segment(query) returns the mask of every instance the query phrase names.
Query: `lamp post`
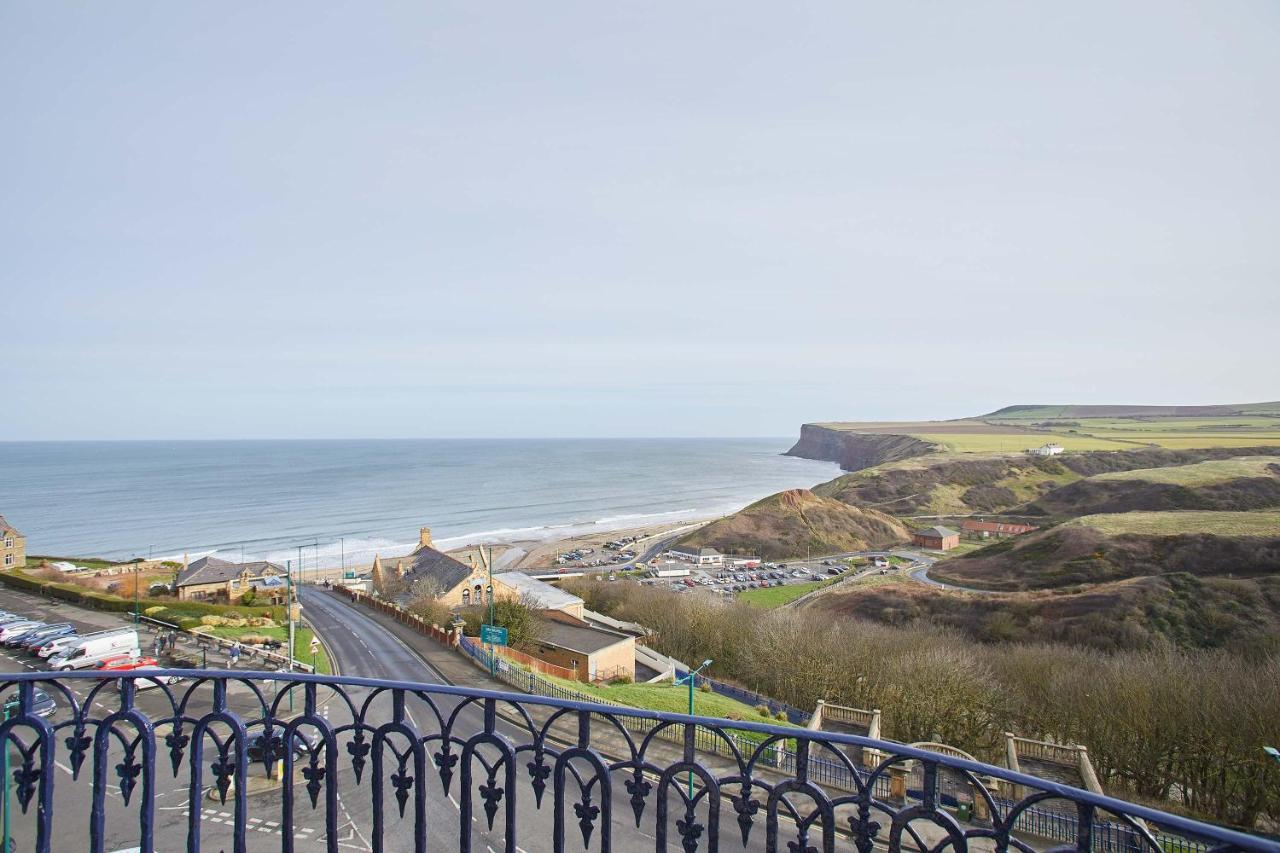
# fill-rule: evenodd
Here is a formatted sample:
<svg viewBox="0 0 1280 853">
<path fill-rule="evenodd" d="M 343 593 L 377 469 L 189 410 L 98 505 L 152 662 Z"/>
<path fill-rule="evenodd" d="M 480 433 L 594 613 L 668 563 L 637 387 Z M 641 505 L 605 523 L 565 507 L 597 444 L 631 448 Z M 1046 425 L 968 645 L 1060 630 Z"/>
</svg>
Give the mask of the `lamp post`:
<svg viewBox="0 0 1280 853">
<path fill-rule="evenodd" d="M 136 626 L 140 623 L 139 574 L 140 558 L 135 556 L 134 559 L 134 606 L 134 622 Z"/>
<path fill-rule="evenodd" d="M 688 673 L 684 679 L 677 683 L 686 683 L 688 687 L 688 714 L 693 717 L 694 711 L 694 696 L 695 678 L 699 673 L 713 662 L 711 659 L 706 659 L 695 669 Z M 688 796 L 691 801 L 693 797 L 693 774 L 691 770 L 688 775 Z"/>
<path fill-rule="evenodd" d="M 292 673 L 294 666 L 294 655 L 295 627 L 293 615 L 293 598 L 294 594 L 292 580 L 292 561 L 286 560 L 287 569 L 286 578 L 286 615 L 288 623 L 287 641 L 288 653 L 287 671 Z M 289 712 L 294 712 L 292 684 L 288 690 Z"/>
</svg>

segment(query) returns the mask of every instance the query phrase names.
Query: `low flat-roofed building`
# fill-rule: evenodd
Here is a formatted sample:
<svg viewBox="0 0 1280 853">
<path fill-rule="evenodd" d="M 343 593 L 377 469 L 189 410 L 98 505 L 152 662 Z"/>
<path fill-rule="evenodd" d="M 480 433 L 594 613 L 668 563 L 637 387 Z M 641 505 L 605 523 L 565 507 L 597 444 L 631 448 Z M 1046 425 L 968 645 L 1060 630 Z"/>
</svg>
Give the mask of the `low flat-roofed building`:
<svg viewBox="0 0 1280 853">
<path fill-rule="evenodd" d="M 713 548 L 700 546 L 676 546 L 669 549 L 666 553 L 671 557 L 700 566 L 721 566 L 724 562 L 724 555 Z"/>
<path fill-rule="evenodd" d="M 635 640 L 632 636 L 591 626 L 566 615 L 558 616 L 554 611 L 547 614 L 542 638 L 530 651 L 534 657 L 576 672 L 579 680 L 586 682 L 623 677 L 635 679 Z"/>
<path fill-rule="evenodd" d="M 992 536 L 1002 537 L 1019 535 L 1037 530 L 1036 526 L 1024 524 L 1007 522 L 981 521 L 970 519 L 966 519 L 962 521 L 961 527 L 963 532 L 985 538 Z"/>
<path fill-rule="evenodd" d="M 493 575 L 495 599 L 513 598 L 524 601 L 539 610 L 553 610 L 566 613 L 579 619 L 583 618 L 584 604 L 583 599 L 557 587 L 532 577 L 522 572 L 504 572 Z"/>
</svg>

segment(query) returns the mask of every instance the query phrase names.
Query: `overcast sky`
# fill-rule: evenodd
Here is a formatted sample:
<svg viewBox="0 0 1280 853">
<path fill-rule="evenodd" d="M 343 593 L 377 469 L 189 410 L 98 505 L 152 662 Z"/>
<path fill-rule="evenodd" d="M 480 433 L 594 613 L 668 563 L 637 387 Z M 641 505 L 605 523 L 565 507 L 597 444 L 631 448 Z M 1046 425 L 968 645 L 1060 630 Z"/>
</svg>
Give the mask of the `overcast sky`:
<svg viewBox="0 0 1280 853">
<path fill-rule="evenodd" d="M 0 2 L 0 439 L 652 435 L 794 435 L 804 420 L 962 417 L 1014 403 L 1214 403 L 1280 399 L 1280 5 L 1273 2 L 863 3 L 445 3 L 116 3 Z"/>
</svg>

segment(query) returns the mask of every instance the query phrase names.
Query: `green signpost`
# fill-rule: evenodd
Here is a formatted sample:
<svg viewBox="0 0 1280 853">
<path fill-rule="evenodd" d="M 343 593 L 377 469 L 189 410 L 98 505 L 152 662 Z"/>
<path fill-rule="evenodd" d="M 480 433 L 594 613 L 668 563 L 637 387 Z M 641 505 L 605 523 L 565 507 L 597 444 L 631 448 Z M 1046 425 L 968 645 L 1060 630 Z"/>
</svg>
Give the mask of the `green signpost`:
<svg viewBox="0 0 1280 853">
<path fill-rule="evenodd" d="M 481 628 L 481 641 L 489 646 L 490 652 L 490 675 L 496 677 L 496 647 L 508 645 L 509 634 L 507 628 L 490 624 L 483 624 Z"/>
<path fill-rule="evenodd" d="M 3 781 L 4 786 L 3 801 L 2 829 L 4 844 L 3 849 L 4 853 L 8 853 L 12 848 L 12 841 L 10 829 L 10 807 L 9 778 L 10 774 L 9 757 L 9 744 L 7 740 L 3 745 L 3 758 L 0 762 L 0 777 Z M 3 720 L 8 721 L 17 709 L 19 703 L 15 700 L 11 700 L 3 705 Z"/>
</svg>

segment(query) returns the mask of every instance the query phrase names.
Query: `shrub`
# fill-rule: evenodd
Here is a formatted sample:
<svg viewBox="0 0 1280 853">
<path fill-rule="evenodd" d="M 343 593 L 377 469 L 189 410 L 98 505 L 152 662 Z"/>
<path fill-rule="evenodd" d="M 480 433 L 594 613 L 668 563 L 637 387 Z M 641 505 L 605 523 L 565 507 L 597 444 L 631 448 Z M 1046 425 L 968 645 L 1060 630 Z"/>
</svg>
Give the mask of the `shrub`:
<svg viewBox="0 0 1280 853">
<path fill-rule="evenodd" d="M 711 684 L 704 682 L 698 686 L 699 692 L 708 693 L 712 692 Z"/>
<path fill-rule="evenodd" d="M 788 717 L 785 711 L 779 710 L 774 714 L 774 718 L 779 721 L 784 722 L 788 722 Z"/>
<path fill-rule="evenodd" d="M 265 635 L 253 634 L 244 634 L 237 638 L 238 642 L 248 645 L 256 645 L 265 644 L 273 642 L 273 638 Z"/>
<path fill-rule="evenodd" d="M 168 607 L 161 605 L 157 605 L 155 606 L 147 607 L 142 611 L 145 616 L 156 618 L 168 611 Z"/>
<path fill-rule="evenodd" d="M 766 718 L 770 716 L 770 711 L 769 707 L 765 704 L 759 704 L 755 706 L 755 711 L 761 716 Z"/>
<path fill-rule="evenodd" d="M 730 711 L 725 714 L 725 719 L 733 721 L 744 721 L 744 716 L 740 712 L 734 711 Z"/>
<path fill-rule="evenodd" d="M 633 683 L 634 679 L 630 676 L 625 674 L 621 674 L 609 680 L 609 684 L 614 685 L 624 685 Z"/>
</svg>

